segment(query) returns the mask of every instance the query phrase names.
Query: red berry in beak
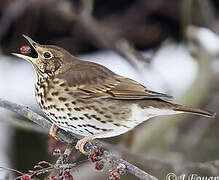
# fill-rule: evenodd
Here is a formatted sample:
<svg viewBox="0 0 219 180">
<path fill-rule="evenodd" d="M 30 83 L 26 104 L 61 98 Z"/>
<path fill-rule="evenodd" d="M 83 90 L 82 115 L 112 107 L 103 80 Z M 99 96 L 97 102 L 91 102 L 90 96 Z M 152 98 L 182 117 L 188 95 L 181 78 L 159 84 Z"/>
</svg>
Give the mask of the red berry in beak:
<svg viewBox="0 0 219 180">
<path fill-rule="evenodd" d="M 31 49 L 30 46 L 26 45 L 25 45 L 21 47 L 20 50 L 21 53 L 27 55 L 31 53 Z"/>
</svg>

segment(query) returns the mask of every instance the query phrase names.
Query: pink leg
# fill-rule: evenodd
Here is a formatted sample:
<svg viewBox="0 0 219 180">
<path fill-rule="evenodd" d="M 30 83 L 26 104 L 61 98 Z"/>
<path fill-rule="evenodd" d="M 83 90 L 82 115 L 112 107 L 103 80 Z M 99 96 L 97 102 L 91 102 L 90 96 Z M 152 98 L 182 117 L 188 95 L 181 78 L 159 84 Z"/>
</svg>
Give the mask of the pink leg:
<svg viewBox="0 0 219 180">
<path fill-rule="evenodd" d="M 57 140 L 60 138 L 56 135 L 57 129 L 58 131 L 58 126 L 54 124 L 52 124 L 52 126 L 49 131 L 49 136 L 56 139 Z"/>
<path fill-rule="evenodd" d="M 77 149 L 84 154 L 86 155 L 90 154 L 88 152 L 84 150 L 84 147 L 86 143 L 89 143 L 93 140 L 97 138 L 102 136 L 103 135 L 113 131 L 112 129 L 108 130 L 94 135 L 88 136 L 83 138 L 78 141 L 75 147 Z"/>
</svg>

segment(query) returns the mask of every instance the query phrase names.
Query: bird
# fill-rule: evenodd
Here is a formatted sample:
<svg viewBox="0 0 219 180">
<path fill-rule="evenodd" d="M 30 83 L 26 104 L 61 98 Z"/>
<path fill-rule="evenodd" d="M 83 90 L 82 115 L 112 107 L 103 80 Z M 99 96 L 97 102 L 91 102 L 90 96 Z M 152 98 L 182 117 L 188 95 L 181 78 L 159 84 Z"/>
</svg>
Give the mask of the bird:
<svg viewBox="0 0 219 180">
<path fill-rule="evenodd" d="M 77 143 L 75 147 L 83 153 L 88 154 L 84 148 L 86 144 L 97 138 L 108 138 L 124 134 L 150 118 L 162 115 L 169 115 L 183 113 L 190 113 L 215 118 L 215 113 L 209 111 L 173 103 L 172 96 L 150 90 L 145 86 L 132 79 L 119 75 L 99 64 L 79 59 L 72 55 L 67 51 L 60 47 L 53 45 L 44 45 L 37 43 L 27 36 L 22 36 L 29 42 L 30 46 L 23 46 L 20 53 L 11 53 L 14 55 L 30 62 L 35 70 L 37 78 L 35 85 L 35 96 L 40 108 L 53 124 L 49 133 L 51 136 L 56 137 L 56 132 L 59 128 L 78 135 L 82 137 Z"/>
</svg>

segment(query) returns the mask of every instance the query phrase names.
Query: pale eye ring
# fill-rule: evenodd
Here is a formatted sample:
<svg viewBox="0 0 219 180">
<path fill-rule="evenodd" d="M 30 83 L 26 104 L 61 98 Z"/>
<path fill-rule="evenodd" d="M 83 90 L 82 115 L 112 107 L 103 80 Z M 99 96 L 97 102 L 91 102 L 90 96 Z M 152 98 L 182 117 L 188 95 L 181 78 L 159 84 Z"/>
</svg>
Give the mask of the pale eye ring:
<svg viewBox="0 0 219 180">
<path fill-rule="evenodd" d="M 49 59 L 53 56 L 52 55 L 50 52 L 47 51 L 43 53 L 44 58 Z"/>
</svg>

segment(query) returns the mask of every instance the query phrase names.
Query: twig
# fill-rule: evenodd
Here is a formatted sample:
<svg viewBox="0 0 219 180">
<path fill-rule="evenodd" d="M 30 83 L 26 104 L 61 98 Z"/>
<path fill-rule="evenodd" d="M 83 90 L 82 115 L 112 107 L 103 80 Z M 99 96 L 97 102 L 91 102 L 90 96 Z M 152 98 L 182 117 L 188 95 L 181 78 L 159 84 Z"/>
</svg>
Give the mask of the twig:
<svg viewBox="0 0 219 180">
<path fill-rule="evenodd" d="M 17 17 L 21 15 L 26 9 L 32 1 L 20 0 L 15 0 L 17 1 L 13 1 L 3 12 L 3 15 L 0 20 L 0 40 L 2 40 L 2 39 L 7 32 L 11 25 Z"/>
<path fill-rule="evenodd" d="M 25 117 L 37 124 L 41 127 L 45 129 L 49 132 L 49 130 L 52 125 L 52 123 L 48 120 L 39 115 L 28 108 L 28 107 L 14 103 L 4 99 L 0 98 L 0 107 L 4 108 L 17 113 L 24 117 Z M 124 160 L 119 158 L 112 154 L 107 151 L 104 151 L 104 158 L 109 160 L 115 164 L 115 165 L 124 164 L 126 167 L 127 172 L 128 172 L 141 179 L 146 180 L 154 180 L 158 179 L 154 177 L 144 171 L 133 165 L 129 163 Z M 78 139 L 67 132 L 61 129 L 58 129 L 57 134 L 62 140 L 73 145 L 77 144 Z M 85 150 L 89 151 L 88 152 L 92 153 L 95 148 L 96 147 L 92 144 L 86 144 L 85 146 Z"/>
<path fill-rule="evenodd" d="M 143 154 L 138 152 L 138 153 L 125 149 L 121 147 L 112 145 L 104 142 L 101 142 L 102 147 L 106 148 L 107 149 L 112 149 L 119 152 L 122 157 L 126 157 L 129 161 L 139 162 L 138 165 L 144 165 L 141 167 L 146 167 L 149 165 L 153 168 L 160 168 L 165 167 L 173 170 L 174 172 L 179 173 L 185 173 L 187 169 L 188 170 L 192 170 L 190 169 L 198 170 L 196 169 L 207 171 L 211 173 L 211 175 L 218 175 L 219 171 L 218 166 L 219 168 L 219 160 L 216 160 L 204 162 L 196 162 L 186 161 L 184 160 L 180 157 L 177 158 L 177 160 L 171 160 L 174 158 L 169 157 L 165 159 L 163 158 L 156 157 L 150 154 L 146 153 Z"/>
<path fill-rule="evenodd" d="M 94 44 L 99 46 L 101 48 L 106 48 L 111 49 L 118 53 L 121 56 L 127 60 L 132 65 L 136 68 L 139 66 L 137 66 L 139 61 L 150 64 L 149 63 L 151 62 L 152 58 L 147 58 L 142 55 L 128 40 L 123 38 L 120 34 L 121 34 L 118 30 L 113 27 L 107 26 L 107 28 L 106 29 L 106 24 L 100 22 L 95 19 L 92 15 L 92 13 L 93 1 L 89 0 L 81 0 L 81 10 L 79 14 L 77 19 L 79 23 L 85 31 L 93 40 Z"/>
<path fill-rule="evenodd" d="M 114 51 L 115 51 L 120 55 L 130 61 L 130 63 L 134 64 L 136 67 L 136 63 L 137 65 L 139 61 L 144 62 L 146 64 L 150 64 L 153 58 L 154 57 L 145 57 L 131 44 L 128 40 L 124 39 L 119 39 L 121 40 L 117 40 L 117 41 L 114 46 L 115 46 Z"/>
<path fill-rule="evenodd" d="M 66 148 L 63 154 L 61 154 L 59 158 L 57 160 L 55 164 L 56 165 L 60 166 L 61 165 L 65 164 L 67 161 L 72 151 L 73 147 L 72 145 L 68 143 Z M 57 172 L 54 171 L 53 170 L 49 176 L 52 177 L 50 176 L 55 176 Z"/>
<path fill-rule="evenodd" d="M 202 16 L 202 20 L 203 19 L 206 26 L 213 30 L 217 32 L 218 30 L 219 29 L 215 29 L 215 24 L 219 25 L 218 24 L 217 15 L 216 11 L 217 12 L 211 1 L 205 0 L 197 0 L 197 3 Z"/>
<path fill-rule="evenodd" d="M 67 144 L 67 146 L 62 156 L 60 156 L 56 162 L 56 164 L 60 164 L 61 163 L 62 164 L 66 162 L 68 157 L 69 157 L 72 151 L 73 147 L 71 144 Z"/>
</svg>

